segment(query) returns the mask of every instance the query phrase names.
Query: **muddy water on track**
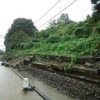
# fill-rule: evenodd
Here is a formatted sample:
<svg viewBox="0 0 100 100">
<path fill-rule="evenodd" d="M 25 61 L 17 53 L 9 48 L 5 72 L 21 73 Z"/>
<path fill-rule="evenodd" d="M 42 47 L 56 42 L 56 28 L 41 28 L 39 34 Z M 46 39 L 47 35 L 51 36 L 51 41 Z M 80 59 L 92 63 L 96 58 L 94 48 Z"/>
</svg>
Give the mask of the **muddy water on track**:
<svg viewBox="0 0 100 100">
<path fill-rule="evenodd" d="M 24 71 L 19 71 L 19 72 L 23 77 L 27 77 L 29 79 L 29 81 L 32 86 L 34 86 L 39 89 L 42 93 L 44 93 L 45 95 L 48 96 L 51 100 L 76 100 L 76 99 L 69 98 L 69 97 L 58 92 L 56 88 L 53 88 L 44 83 L 43 81 L 41 81 L 36 78 L 35 78 L 27 72 Z M 78 100 L 78 99 L 77 100 Z"/>
<path fill-rule="evenodd" d="M 34 91 L 32 91 L 24 92 L 22 87 L 23 85 L 23 83 L 21 79 L 22 78 L 18 78 L 20 77 L 16 75 L 9 67 L 1 66 L 0 67 L 0 100 L 44 100 Z M 25 77 L 29 78 L 29 81 L 32 86 L 36 86 L 36 88 L 37 88 L 46 95 L 52 100 L 75 100 L 73 99 L 72 99 L 62 94 L 61 94 L 55 89 L 48 86 L 42 82 L 36 79 L 30 75 L 26 72 L 21 71 L 20 74 L 21 74 Z"/>
<path fill-rule="evenodd" d="M 28 91 L 29 92 L 24 92 L 22 86 L 23 83 L 21 79 L 9 68 L 2 66 L 0 66 L 0 100 L 43 100 L 37 93 L 33 91 L 34 92 Z"/>
</svg>

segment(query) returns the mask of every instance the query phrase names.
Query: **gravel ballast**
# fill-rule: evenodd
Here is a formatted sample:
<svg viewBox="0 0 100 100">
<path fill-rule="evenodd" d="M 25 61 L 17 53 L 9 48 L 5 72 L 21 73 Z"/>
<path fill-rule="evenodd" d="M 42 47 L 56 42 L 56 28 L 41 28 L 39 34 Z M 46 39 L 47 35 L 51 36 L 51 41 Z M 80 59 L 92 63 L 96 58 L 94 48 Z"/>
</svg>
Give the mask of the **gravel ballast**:
<svg viewBox="0 0 100 100">
<path fill-rule="evenodd" d="M 95 84 L 91 83 L 87 83 L 83 81 L 76 79 L 72 78 L 65 76 L 67 77 L 54 73 L 52 73 L 48 71 L 36 68 L 33 68 L 23 67 L 22 70 L 26 71 L 30 74 L 34 76 L 33 77 L 37 78 L 42 81 L 46 83 L 48 85 L 57 89 L 59 92 L 65 94 L 63 95 L 67 95 L 72 98 L 78 98 L 80 100 L 100 100 L 100 85 Z"/>
</svg>

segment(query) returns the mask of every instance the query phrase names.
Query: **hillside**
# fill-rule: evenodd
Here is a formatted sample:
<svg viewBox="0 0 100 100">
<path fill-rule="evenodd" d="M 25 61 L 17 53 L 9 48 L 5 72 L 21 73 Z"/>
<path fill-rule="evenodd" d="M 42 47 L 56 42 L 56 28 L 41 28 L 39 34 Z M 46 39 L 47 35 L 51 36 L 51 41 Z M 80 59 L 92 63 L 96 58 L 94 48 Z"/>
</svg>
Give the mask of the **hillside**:
<svg viewBox="0 0 100 100">
<path fill-rule="evenodd" d="M 76 57 L 76 58 L 80 56 L 90 55 L 90 56 L 94 55 L 98 52 L 100 51 L 100 21 L 99 19 L 96 23 L 93 18 L 94 17 L 87 16 L 87 19 L 85 21 L 77 23 L 72 21 L 67 23 L 57 23 L 53 25 L 51 24 L 47 29 L 40 31 L 36 31 L 34 34 L 33 39 L 31 36 L 30 40 L 22 42 L 17 43 L 11 51 L 10 50 L 12 56 L 13 53 L 16 56 L 28 55 L 33 54 L 39 54 L 56 55 L 63 55 L 71 57 Z"/>
</svg>

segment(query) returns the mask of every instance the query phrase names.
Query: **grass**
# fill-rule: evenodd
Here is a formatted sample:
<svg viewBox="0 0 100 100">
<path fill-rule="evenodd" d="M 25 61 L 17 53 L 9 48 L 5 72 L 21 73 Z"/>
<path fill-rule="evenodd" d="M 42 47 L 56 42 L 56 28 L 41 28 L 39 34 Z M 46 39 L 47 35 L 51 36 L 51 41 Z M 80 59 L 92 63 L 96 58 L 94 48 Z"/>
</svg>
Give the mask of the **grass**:
<svg viewBox="0 0 100 100">
<path fill-rule="evenodd" d="M 54 43 L 49 43 L 42 41 L 35 43 L 40 45 L 36 46 L 33 46 L 32 48 L 21 50 L 13 50 L 13 51 L 16 56 L 20 56 L 32 54 L 40 54 L 55 55 L 62 55 L 70 57 L 77 57 L 86 55 L 90 55 L 94 54 L 97 50 L 98 42 L 99 42 L 99 38 L 96 36 L 97 37 L 82 38 L 76 38 L 69 41 L 66 41 Z"/>
</svg>

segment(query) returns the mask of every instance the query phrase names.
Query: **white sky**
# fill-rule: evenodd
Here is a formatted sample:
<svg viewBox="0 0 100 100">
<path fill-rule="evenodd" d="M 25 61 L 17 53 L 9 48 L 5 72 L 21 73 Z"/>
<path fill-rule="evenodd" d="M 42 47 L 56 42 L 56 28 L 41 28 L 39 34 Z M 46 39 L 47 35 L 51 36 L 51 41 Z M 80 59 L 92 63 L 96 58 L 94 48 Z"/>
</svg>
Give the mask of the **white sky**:
<svg viewBox="0 0 100 100">
<path fill-rule="evenodd" d="M 23 18 L 32 19 L 33 23 L 34 23 L 55 4 L 58 0 L 0 0 L 0 49 L 1 49 L 5 48 L 2 46 L 3 44 L 4 39 L 3 38 L 1 35 L 5 35 L 13 22 L 14 19 L 19 18 Z M 84 20 L 87 14 L 91 15 L 92 13 L 91 3 L 90 0 L 77 0 L 76 2 L 64 11 L 61 13 L 66 13 L 68 14 L 70 19 L 76 21 Z M 59 12 L 64 8 L 69 5 L 72 1 L 75 1 L 73 0 L 61 0 L 57 6 L 50 11 L 47 15 L 36 24 L 34 25 L 38 28 L 39 27 L 55 15 Z M 44 29 L 46 26 L 47 28 L 48 23 L 46 24 L 38 30 Z M 59 18 L 60 15 L 58 15 L 55 19 Z"/>
</svg>

